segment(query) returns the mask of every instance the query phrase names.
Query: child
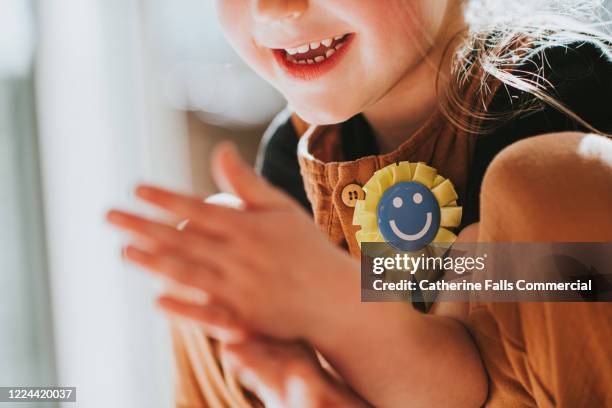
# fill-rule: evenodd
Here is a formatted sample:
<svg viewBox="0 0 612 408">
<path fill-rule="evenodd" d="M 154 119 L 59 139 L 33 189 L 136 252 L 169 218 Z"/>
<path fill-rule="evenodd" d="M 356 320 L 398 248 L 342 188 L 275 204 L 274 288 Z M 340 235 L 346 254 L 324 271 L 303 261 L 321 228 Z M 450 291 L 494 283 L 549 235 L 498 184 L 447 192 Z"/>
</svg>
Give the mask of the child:
<svg viewBox="0 0 612 408">
<path fill-rule="evenodd" d="M 355 204 L 366 196 L 362 188 L 378 169 L 399 161 L 424 162 L 452 181 L 463 209 L 459 240 L 489 242 L 612 241 L 612 143 L 602 135 L 612 132 L 609 99 L 612 95 L 612 68 L 609 38 L 559 17 L 567 12 L 591 14 L 587 1 L 577 1 L 535 2 L 533 6 L 502 1 L 418 0 L 361 1 L 349 0 L 219 0 L 219 15 L 231 43 L 248 64 L 285 95 L 292 110 L 281 114 L 265 136 L 259 164 L 261 179 L 226 144 L 216 151 L 213 169 L 219 186 L 243 200 L 241 208 L 227 208 L 150 186 L 139 186 L 137 196 L 190 222 L 182 232 L 164 223 L 120 211 L 111 211 L 109 221 L 140 238 L 126 249 L 127 258 L 164 277 L 206 293 L 206 302 L 193 302 L 170 294 L 160 297 L 160 305 L 167 311 L 199 323 L 173 327 L 179 375 L 178 406 L 308 406 L 455 406 L 459 407 L 612 406 L 611 307 L 605 303 L 498 303 L 445 304 L 429 299 L 412 305 L 396 303 L 360 303 L 358 227 L 352 224 Z M 313 348 L 332 366 L 320 363 Z"/>
</svg>

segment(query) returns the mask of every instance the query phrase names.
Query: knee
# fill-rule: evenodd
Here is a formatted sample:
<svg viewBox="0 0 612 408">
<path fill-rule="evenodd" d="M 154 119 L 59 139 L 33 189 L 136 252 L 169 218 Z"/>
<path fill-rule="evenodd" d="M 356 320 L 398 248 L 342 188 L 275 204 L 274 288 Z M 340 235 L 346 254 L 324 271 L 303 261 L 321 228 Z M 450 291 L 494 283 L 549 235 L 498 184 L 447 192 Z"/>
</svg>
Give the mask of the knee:
<svg viewBox="0 0 612 408">
<path fill-rule="evenodd" d="M 604 137 L 577 133 L 555 133 L 522 140 L 512 145 L 501 152 L 491 163 L 484 178 L 481 197 L 481 236 L 483 240 L 538 241 L 612 241 L 612 218 L 610 214 L 612 207 L 612 141 Z"/>
</svg>

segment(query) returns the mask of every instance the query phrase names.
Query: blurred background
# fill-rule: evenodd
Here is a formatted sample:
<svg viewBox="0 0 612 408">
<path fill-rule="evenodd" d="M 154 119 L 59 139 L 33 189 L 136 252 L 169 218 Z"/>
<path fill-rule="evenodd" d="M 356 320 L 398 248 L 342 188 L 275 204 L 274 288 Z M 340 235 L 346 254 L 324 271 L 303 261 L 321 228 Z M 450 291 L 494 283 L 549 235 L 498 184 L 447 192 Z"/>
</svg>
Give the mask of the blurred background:
<svg viewBox="0 0 612 408">
<path fill-rule="evenodd" d="M 172 407 L 172 352 L 163 316 L 153 306 L 153 296 L 159 289 L 154 281 L 123 263 L 120 256 L 121 238 L 104 223 L 104 213 L 112 204 L 130 208 L 138 205 L 130 192 L 135 183 L 145 181 L 200 194 L 215 191 L 207 169 L 211 147 L 221 139 L 236 139 L 246 158 L 253 161 L 264 127 L 284 106 L 284 100 L 244 65 L 226 43 L 217 24 L 213 0 L 0 0 L 0 386 L 77 386 L 78 407 Z M 38 407 L 57 407 L 57 403 L 31 405 Z"/>
<path fill-rule="evenodd" d="M 222 138 L 235 139 L 248 159 L 253 161 L 262 131 L 276 113 L 285 107 L 283 99 L 242 64 L 226 43 L 217 24 L 213 0 L 0 0 L 0 386 L 56 385 L 77 386 L 78 407 L 172 407 L 172 351 L 163 316 L 152 305 L 157 283 L 120 261 L 121 238 L 104 223 L 104 213 L 111 205 L 136 206 L 130 191 L 136 182 L 146 181 L 201 194 L 215 191 L 207 169 L 211 147 Z M 57 403 L 31 405 L 55 407 Z"/>
</svg>

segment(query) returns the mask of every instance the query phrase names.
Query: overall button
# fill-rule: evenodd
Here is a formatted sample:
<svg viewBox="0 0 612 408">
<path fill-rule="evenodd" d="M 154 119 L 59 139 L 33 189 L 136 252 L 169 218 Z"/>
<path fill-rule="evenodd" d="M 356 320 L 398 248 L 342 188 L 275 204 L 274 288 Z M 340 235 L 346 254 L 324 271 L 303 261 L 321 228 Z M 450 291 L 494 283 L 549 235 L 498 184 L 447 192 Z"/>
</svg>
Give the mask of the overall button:
<svg viewBox="0 0 612 408">
<path fill-rule="evenodd" d="M 365 193 L 361 186 L 357 184 L 349 184 L 343 188 L 342 193 L 342 200 L 345 205 L 349 207 L 355 207 L 357 200 L 365 200 Z"/>
</svg>

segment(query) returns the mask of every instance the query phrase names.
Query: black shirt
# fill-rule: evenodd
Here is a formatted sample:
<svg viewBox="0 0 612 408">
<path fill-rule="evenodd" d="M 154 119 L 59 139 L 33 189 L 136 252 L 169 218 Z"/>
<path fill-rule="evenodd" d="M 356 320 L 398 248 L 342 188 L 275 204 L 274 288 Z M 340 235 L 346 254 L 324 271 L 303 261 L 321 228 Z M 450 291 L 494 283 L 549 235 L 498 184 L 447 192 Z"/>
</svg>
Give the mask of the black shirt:
<svg viewBox="0 0 612 408">
<path fill-rule="evenodd" d="M 522 65 L 519 70 L 539 73 L 548 93 L 593 127 L 608 134 L 612 134 L 612 63 L 599 48 L 589 43 L 576 43 L 569 46 L 556 46 L 547 48 L 537 53 Z M 478 136 L 474 152 L 473 161 L 470 165 L 466 195 L 463 199 L 463 226 L 479 221 L 479 200 L 481 185 L 486 169 L 496 155 L 504 148 L 515 142 L 529 137 L 553 132 L 572 131 L 589 131 L 568 116 L 550 105 L 537 100 L 531 94 L 505 85 L 500 85 L 488 108 L 489 113 L 510 112 L 526 102 L 534 102 L 533 109 L 518 114 L 499 124 L 490 132 Z M 259 172 L 273 184 L 284 190 L 310 211 L 311 207 L 306 196 L 297 158 L 298 138 L 286 112 L 279 115 L 264 136 L 258 164 Z M 354 160 L 365 156 L 378 154 L 378 149 L 372 129 L 362 115 L 358 115 L 341 124 L 342 147 L 345 160 Z"/>
</svg>

